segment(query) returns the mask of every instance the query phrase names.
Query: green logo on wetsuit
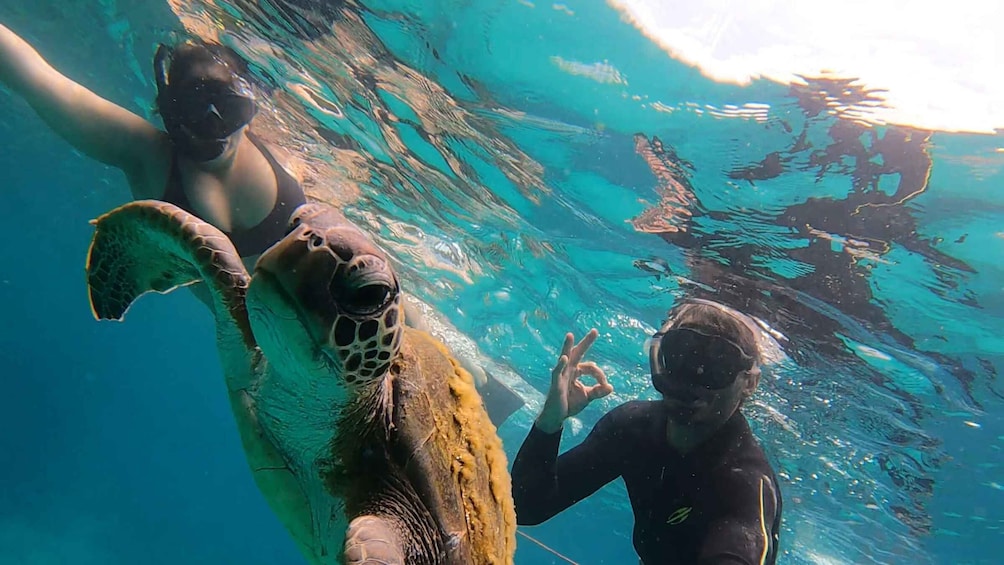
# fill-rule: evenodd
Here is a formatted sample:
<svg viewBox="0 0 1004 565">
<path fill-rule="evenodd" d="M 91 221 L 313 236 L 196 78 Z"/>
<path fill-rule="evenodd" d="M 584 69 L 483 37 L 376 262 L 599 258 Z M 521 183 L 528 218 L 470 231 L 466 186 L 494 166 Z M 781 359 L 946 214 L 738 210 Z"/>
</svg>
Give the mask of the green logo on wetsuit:
<svg viewBox="0 0 1004 565">
<path fill-rule="evenodd" d="M 666 524 L 671 525 L 677 525 L 681 523 L 687 519 L 693 507 L 680 507 L 667 518 Z"/>
</svg>

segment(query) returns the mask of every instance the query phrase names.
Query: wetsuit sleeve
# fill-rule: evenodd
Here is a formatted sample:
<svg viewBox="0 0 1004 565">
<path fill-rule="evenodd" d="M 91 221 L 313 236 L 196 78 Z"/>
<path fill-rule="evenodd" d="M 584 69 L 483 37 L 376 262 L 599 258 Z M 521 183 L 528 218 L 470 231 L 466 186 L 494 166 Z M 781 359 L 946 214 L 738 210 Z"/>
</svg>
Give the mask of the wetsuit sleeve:
<svg viewBox="0 0 1004 565">
<path fill-rule="evenodd" d="M 723 479 L 719 507 L 703 542 L 699 561 L 699 565 L 773 565 L 776 560 L 780 506 L 776 488 L 771 478 L 762 474 L 742 475 L 736 473 Z"/>
<path fill-rule="evenodd" d="M 591 494 L 620 475 L 625 452 L 624 442 L 619 436 L 615 410 L 600 419 L 584 441 L 559 457 L 558 453 L 561 435 L 561 431 L 549 434 L 533 426 L 515 458 L 511 472 L 514 501 L 519 525 L 538 525 Z"/>
</svg>

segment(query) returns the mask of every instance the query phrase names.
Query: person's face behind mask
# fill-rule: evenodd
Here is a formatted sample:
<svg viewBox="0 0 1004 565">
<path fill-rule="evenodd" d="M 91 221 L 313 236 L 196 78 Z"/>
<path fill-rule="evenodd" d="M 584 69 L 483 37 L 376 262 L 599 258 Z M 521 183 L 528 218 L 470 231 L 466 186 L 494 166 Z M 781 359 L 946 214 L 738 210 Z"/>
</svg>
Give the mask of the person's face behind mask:
<svg viewBox="0 0 1004 565">
<path fill-rule="evenodd" d="M 662 332 L 653 341 L 651 356 L 653 385 L 661 394 L 670 419 L 678 424 L 716 427 L 728 420 L 755 385 L 756 373 L 752 357 L 744 353 L 737 345 L 723 338 L 705 334 L 693 329 L 681 328 Z"/>
</svg>

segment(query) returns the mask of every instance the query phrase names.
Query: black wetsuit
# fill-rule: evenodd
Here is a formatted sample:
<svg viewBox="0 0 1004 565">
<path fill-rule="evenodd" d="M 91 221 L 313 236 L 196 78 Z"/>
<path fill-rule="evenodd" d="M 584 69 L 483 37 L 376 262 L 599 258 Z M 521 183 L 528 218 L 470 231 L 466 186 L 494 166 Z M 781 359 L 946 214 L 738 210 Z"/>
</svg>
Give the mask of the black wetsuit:
<svg viewBox="0 0 1004 565">
<path fill-rule="evenodd" d="M 683 457 L 670 447 L 666 438 L 667 416 L 659 401 L 633 401 L 621 405 L 604 416 L 580 445 L 557 457 L 561 433 L 548 434 L 533 426 L 513 463 L 512 478 L 518 525 L 533 525 L 541 523 L 620 476 L 624 479 L 634 512 L 634 547 L 645 565 L 775 564 L 778 547 L 782 499 L 774 473 L 739 410 L 714 436 Z"/>
<path fill-rule="evenodd" d="M 261 152 L 267 160 L 275 175 L 277 188 L 276 202 L 268 216 L 252 228 L 227 233 L 242 258 L 259 254 L 281 239 L 285 235 L 289 218 L 296 208 L 306 202 L 305 196 L 297 180 L 287 173 L 266 148 L 253 134 L 247 132 L 247 137 Z M 181 175 L 176 152 L 172 154 L 171 168 L 165 192 L 161 200 L 172 203 L 193 214 L 198 215 L 193 209 L 181 183 Z"/>
</svg>

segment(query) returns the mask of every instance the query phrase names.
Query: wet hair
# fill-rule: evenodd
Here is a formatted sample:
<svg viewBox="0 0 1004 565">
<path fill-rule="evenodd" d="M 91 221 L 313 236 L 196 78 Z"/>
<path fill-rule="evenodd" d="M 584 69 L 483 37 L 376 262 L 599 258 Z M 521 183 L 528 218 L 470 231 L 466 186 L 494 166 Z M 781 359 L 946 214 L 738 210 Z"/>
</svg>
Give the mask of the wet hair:
<svg viewBox="0 0 1004 565">
<path fill-rule="evenodd" d="M 165 83 L 178 88 L 183 88 L 208 79 L 226 83 L 233 83 L 239 79 L 248 80 L 250 73 L 245 61 L 232 49 L 224 45 L 195 40 L 187 40 L 170 50 L 170 64 L 162 70 L 166 71 Z"/>
</svg>

